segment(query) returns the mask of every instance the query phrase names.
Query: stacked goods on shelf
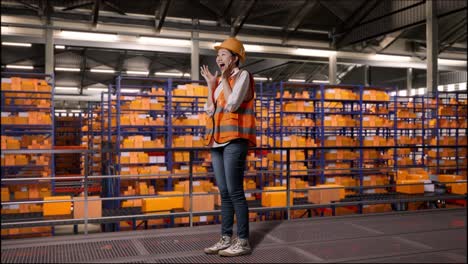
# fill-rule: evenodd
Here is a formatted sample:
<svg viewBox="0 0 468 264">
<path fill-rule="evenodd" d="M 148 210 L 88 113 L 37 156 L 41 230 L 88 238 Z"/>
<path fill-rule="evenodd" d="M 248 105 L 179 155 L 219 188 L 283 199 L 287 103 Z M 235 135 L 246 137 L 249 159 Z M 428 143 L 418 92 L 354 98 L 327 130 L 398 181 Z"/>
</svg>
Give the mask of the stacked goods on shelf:
<svg viewBox="0 0 468 264">
<path fill-rule="evenodd" d="M 274 83 L 268 90 L 276 91 L 276 97 L 271 99 L 269 110 L 270 114 L 270 118 L 267 123 L 269 127 L 267 131 L 268 145 L 272 147 L 282 147 L 286 148 L 305 147 L 315 147 L 318 130 L 315 129 L 316 109 L 314 95 L 311 91 L 310 87 L 303 87 L 281 83 L 279 88 Z M 315 152 L 311 150 L 305 150 L 297 149 L 289 151 L 289 157 L 286 150 L 272 150 L 267 155 L 268 169 L 274 172 L 267 175 L 263 182 L 264 188 L 279 188 L 286 184 L 286 171 L 289 166 L 290 173 L 291 181 L 302 180 L 309 184 L 309 176 L 315 172 L 309 172 L 313 168 L 313 164 L 315 157 Z M 282 191 L 276 194 L 271 192 L 271 196 L 282 195 Z M 269 201 L 262 201 L 263 204 L 269 204 Z M 269 195 L 262 195 L 267 198 Z M 283 202 L 285 203 L 286 197 Z M 289 158 L 289 164 L 287 162 Z"/>
<path fill-rule="evenodd" d="M 427 155 L 427 163 L 432 169 L 432 174 L 453 174 L 467 176 L 467 133 L 468 129 L 467 122 L 467 102 L 466 93 L 459 92 L 438 92 L 436 101 L 431 103 L 436 105 L 432 109 L 432 114 L 428 125 L 430 133 L 427 141 L 430 146 L 425 150 Z"/>
<path fill-rule="evenodd" d="M 53 87 L 44 79 L 46 75 L 36 74 L 30 74 L 33 78 L 12 77 L 4 79 L 2 72 L 1 93 L 1 148 L 2 152 L 1 159 L 1 169 L 2 179 L 49 177 L 54 177 L 53 155 L 41 153 L 36 154 L 28 153 L 29 150 L 52 150 L 54 142 L 53 111 L 52 103 L 53 97 Z M 44 199 L 55 192 L 55 180 L 43 179 L 45 180 L 12 181 L 2 182 L 2 202 L 31 201 Z M 29 204 L 20 204 L 2 205 L 2 215 L 7 214 L 43 213 L 44 204 L 27 203 Z M 2 229 L 2 236 L 21 235 L 27 234 L 36 235 L 50 235 L 50 227 L 45 228 L 34 227 L 30 228 L 16 228 Z M 9 150 L 19 150 L 25 153 L 11 154 L 2 153 Z"/>
<path fill-rule="evenodd" d="M 314 187 L 308 191 L 308 202 L 318 204 L 322 203 L 327 204 L 333 201 L 338 201 L 346 195 L 355 193 L 355 189 L 351 188 L 345 189 L 324 189 L 322 188 L 345 187 L 352 187 L 360 185 L 354 170 L 359 167 L 359 153 L 353 148 L 347 148 L 359 146 L 359 116 L 357 110 L 361 108 L 358 103 L 359 97 L 358 87 L 328 87 L 321 86 L 317 88 L 317 100 L 316 105 L 321 113 L 316 122 L 321 132 L 319 146 L 324 148 L 319 151 L 319 162 L 316 167 L 320 169 L 320 181 L 316 181 Z"/>
<path fill-rule="evenodd" d="M 396 171 L 396 185 L 397 183 L 396 191 L 400 193 L 411 194 L 421 194 L 427 191 L 433 191 L 433 186 L 427 184 L 431 182 L 429 173 L 425 170 L 421 168 L 409 168 L 407 169 L 400 169 Z"/>
<path fill-rule="evenodd" d="M 78 147 L 81 142 L 81 112 L 78 117 L 76 116 L 60 116 L 57 114 L 55 118 L 55 146 L 68 147 L 66 148 L 74 147 Z M 57 177 L 60 177 L 70 175 L 80 175 L 80 153 L 64 153 L 55 155 L 55 166 L 56 170 L 55 173 Z"/>
<path fill-rule="evenodd" d="M 167 124 L 171 128 L 172 138 L 171 147 L 178 148 L 197 148 L 204 147 L 203 137 L 204 137 L 207 119 L 207 115 L 204 109 L 208 94 L 208 87 L 194 84 L 179 84 L 171 90 L 172 100 L 168 108 L 171 121 Z M 169 163 L 172 173 L 176 173 L 178 178 L 188 178 L 190 162 L 190 153 L 186 151 L 176 151 L 172 153 L 172 158 Z M 205 157 L 211 154 L 207 151 L 195 151 L 192 157 L 192 170 L 195 177 L 206 177 L 208 173 L 207 163 Z"/>
<path fill-rule="evenodd" d="M 389 90 L 370 87 L 364 87 L 361 93 L 362 106 L 361 111 L 362 112 L 361 121 L 360 144 L 367 148 L 360 151 L 361 167 L 359 185 L 365 188 L 362 192 L 366 194 L 371 193 L 387 193 L 387 188 L 383 187 L 373 187 L 381 185 L 388 185 L 390 181 L 390 172 L 388 168 L 392 161 L 393 157 L 386 155 L 388 151 L 388 147 L 393 145 L 394 132 L 393 129 L 395 120 L 391 118 L 390 99 Z M 379 211 L 383 205 L 367 205 L 362 208 L 363 212 L 368 212 Z"/>
<path fill-rule="evenodd" d="M 395 164 L 391 163 L 399 168 L 419 166 L 423 164 L 423 160 L 424 154 L 422 148 L 424 142 L 423 137 L 424 121 L 426 118 L 427 113 L 424 107 L 419 107 L 423 105 L 424 97 L 400 97 L 396 96 L 394 104 L 390 107 L 394 107 L 395 113 L 395 117 L 397 124 L 395 128 L 395 145 L 400 148 L 390 149 L 388 153 L 390 155 L 394 155 L 395 159 Z"/>
<path fill-rule="evenodd" d="M 167 155 L 157 152 L 152 152 L 151 149 L 169 147 L 166 136 L 169 131 L 166 125 L 167 121 L 166 106 L 166 93 L 162 87 L 151 87 L 150 90 L 139 93 L 122 93 L 118 91 L 116 96 L 111 96 L 108 111 L 111 111 L 110 115 L 111 119 L 106 123 L 110 124 L 110 132 L 107 139 L 114 147 L 117 151 L 112 159 L 117 175 L 142 175 L 137 182 L 139 184 L 149 184 L 148 180 L 166 177 L 170 172 L 170 168 L 166 167 Z M 129 187 L 135 181 L 128 178 L 124 178 L 121 183 L 118 179 L 118 184 L 114 186 L 114 194 L 122 193 L 121 187 Z M 156 188 L 156 183 L 154 180 L 151 187 Z M 135 200 L 129 200 L 130 203 Z"/>
</svg>

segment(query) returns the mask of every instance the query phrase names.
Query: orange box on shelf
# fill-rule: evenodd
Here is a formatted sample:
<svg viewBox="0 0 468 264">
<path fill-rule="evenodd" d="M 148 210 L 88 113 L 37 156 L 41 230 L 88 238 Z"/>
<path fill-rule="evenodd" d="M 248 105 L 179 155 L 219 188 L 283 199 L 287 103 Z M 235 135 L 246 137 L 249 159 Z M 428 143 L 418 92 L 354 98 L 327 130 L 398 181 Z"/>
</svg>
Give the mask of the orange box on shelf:
<svg viewBox="0 0 468 264">
<path fill-rule="evenodd" d="M 73 214 L 75 219 L 84 218 L 85 211 L 85 202 L 79 200 L 84 200 L 84 198 L 83 194 L 77 197 L 74 197 L 73 208 Z M 90 218 L 95 218 L 102 217 L 102 200 L 95 200 L 91 201 L 88 201 L 88 213 L 87 217 Z M 93 199 L 100 198 L 99 196 L 88 196 L 88 199 Z"/>
<path fill-rule="evenodd" d="M 284 186 L 271 186 L 269 187 L 264 187 L 263 189 L 261 201 L 262 206 L 269 207 L 277 207 L 286 206 L 287 198 L 286 187 Z M 293 196 L 291 193 L 290 198 L 290 205 L 293 205 Z M 267 191 L 281 191 L 278 192 L 267 192 Z M 279 190 L 285 190 L 283 191 Z"/>
<path fill-rule="evenodd" d="M 396 191 L 402 193 L 413 194 L 424 193 L 424 182 L 421 180 L 397 180 L 397 184 Z M 410 185 L 399 185 L 401 184 L 412 184 Z M 416 184 L 419 183 L 421 184 Z"/>
<path fill-rule="evenodd" d="M 464 182 L 449 184 L 451 188 L 451 193 L 458 194 L 462 195 L 467 193 L 467 183 L 466 181 Z"/>
<path fill-rule="evenodd" d="M 454 182 L 456 181 L 463 180 L 463 177 L 459 175 L 453 175 L 442 174 L 438 175 L 438 181 L 443 182 Z"/>
<path fill-rule="evenodd" d="M 8 187 L 2 187 L 1 190 L 1 200 L 2 202 L 6 202 L 10 200 L 10 193 Z"/>
<path fill-rule="evenodd" d="M 44 213 L 43 211 L 44 216 L 59 215 L 67 215 L 71 214 L 71 201 L 67 202 L 60 202 L 48 203 L 44 203 L 43 208 Z M 47 197 L 44 197 L 44 201 L 66 200 L 71 200 L 71 196 L 51 196 Z"/>
<path fill-rule="evenodd" d="M 308 202 L 316 204 L 327 204 L 331 202 L 332 201 L 337 201 L 344 198 L 345 196 L 345 192 L 344 187 L 343 185 L 333 184 L 322 184 L 315 186 L 311 187 L 308 191 Z M 324 189 L 326 188 L 334 188 L 332 189 Z"/>
<path fill-rule="evenodd" d="M 14 199 L 17 200 L 24 200 L 29 199 L 29 196 L 28 191 L 15 191 L 14 194 Z"/>
<path fill-rule="evenodd" d="M 214 194 L 208 194 L 208 192 L 195 192 L 192 194 L 204 194 L 202 195 L 196 195 L 192 196 L 192 210 L 193 212 L 204 211 L 210 211 L 214 210 Z M 190 199 L 188 196 L 184 197 L 184 207 L 183 207 L 185 211 L 189 211 L 190 207 Z"/>
</svg>

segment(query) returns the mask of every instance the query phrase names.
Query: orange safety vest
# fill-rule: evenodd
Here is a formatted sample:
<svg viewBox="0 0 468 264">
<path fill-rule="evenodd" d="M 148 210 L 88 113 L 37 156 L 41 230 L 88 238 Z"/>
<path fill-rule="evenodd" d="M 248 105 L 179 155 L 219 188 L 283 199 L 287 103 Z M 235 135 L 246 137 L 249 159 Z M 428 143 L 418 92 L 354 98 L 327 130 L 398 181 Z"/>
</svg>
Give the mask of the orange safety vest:
<svg viewBox="0 0 468 264">
<path fill-rule="evenodd" d="M 219 144 L 226 143 L 235 139 L 247 139 L 249 142 L 249 146 L 254 147 L 256 146 L 256 129 L 254 108 L 255 86 L 252 75 L 249 72 L 250 84 L 251 98 L 243 102 L 235 112 L 230 112 L 225 109 L 227 102 L 222 91 L 216 101 L 212 100 L 215 104 L 215 113 L 207 121 L 205 137 L 205 145 L 211 145 L 213 140 Z M 234 87 L 237 78 L 233 78 L 229 80 L 230 87 Z M 216 86 L 217 88 L 219 84 L 219 78 Z M 215 92 L 213 90 L 213 98 Z"/>
</svg>

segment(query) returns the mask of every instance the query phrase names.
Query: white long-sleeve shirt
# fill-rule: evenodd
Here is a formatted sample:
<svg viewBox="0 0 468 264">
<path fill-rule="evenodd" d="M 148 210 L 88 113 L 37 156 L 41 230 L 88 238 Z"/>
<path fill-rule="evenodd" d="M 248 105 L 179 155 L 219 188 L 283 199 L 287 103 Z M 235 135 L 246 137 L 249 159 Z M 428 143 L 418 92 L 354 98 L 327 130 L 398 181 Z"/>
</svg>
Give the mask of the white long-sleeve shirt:
<svg viewBox="0 0 468 264">
<path fill-rule="evenodd" d="M 237 76 L 237 80 L 232 88 L 232 92 L 227 100 L 226 99 L 227 103 L 225 107 L 227 111 L 233 112 L 237 111 L 240 106 L 245 99 L 248 93 L 250 82 L 249 73 L 246 71 L 241 71 L 239 76 Z M 223 86 L 221 81 L 218 86 L 215 90 L 214 97 L 215 103 L 223 91 Z M 209 106 L 205 102 L 204 109 L 209 116 L 213 116 L 215 109 L 213 104 L 210 108 Z M 226 146 L 229 142 L 227 143 L 219 144 L 213 141 L 212 148 Z M 239 71 L 235 71 L 231 77 L 239 73 Z"/>
</svg>

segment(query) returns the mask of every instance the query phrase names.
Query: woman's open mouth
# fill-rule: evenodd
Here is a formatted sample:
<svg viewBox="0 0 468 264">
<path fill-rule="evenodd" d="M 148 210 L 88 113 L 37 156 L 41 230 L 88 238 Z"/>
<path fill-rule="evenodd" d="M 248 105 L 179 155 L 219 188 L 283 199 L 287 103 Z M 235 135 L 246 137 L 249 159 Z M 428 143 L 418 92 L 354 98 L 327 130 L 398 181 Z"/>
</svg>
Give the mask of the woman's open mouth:
<svg viewBox="0 0 468 264">
<path fill-rule="evenodd" d="M 224 71 L 225 67 L 225 64 L 224 63 L 220 63 L 219 66 L 219 68 L 222 70 L 220 71 Z"/>
</svg>

